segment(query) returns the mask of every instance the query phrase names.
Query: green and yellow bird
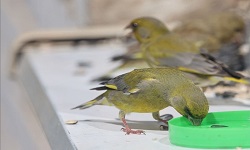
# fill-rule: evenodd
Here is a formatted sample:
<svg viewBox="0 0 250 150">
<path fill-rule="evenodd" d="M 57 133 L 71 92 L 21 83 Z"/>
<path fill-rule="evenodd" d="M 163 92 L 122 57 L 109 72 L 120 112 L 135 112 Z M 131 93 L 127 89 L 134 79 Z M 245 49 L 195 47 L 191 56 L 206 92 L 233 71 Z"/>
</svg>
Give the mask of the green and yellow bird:
<svg viewBox="0 0 250 150">
<path fill-rule="evenodd" d="M 201 49 L 205 49 L 211 55 L 218 59 L 227 65 L 230 69 L 240 71 L 244 70 L 245 66 L 244 61 L 242 61 L 243 57 L 240 51 L 240 47 L 245 43 L 246 33 L 246 27 L 243 18 L 235 13 L 231 12 L 219 12 L 221 13 L 211 14 L 205 16 L 193 19 L 189 19 L 188 21 L 184 21 L 180 26 L 177 27 L 172 31 L 176 34 L 181 38 L 192 42 Z"/>
<path fill-rule="evenodd" d="M 183 39 L 192 43 L 198 48 L 204 50 L 217 59 L 221 61 L 227 65 L 230 69 L 234 70 L 241 71 L 245 69 L 245 67 L 242 55 L 240 54 L 239 47 L 244 43 L 245 39 L 245 24 L 243 18 L 236 14 L 232 12 L 221 12 L 214 14 L 210 14 L 196 18 L 187 20 L 189 21 L 184 21 L 171 32 L 175 34 L 176 38 Z M 127 69 L 125 70 L 136 68 L 144 68 L 149 67 L 142 58 L 140 48 L 139 42 L 135 42 L 130 46 L 128 48 L 128 52 L 122 55 L 116 56 L 111 59 L 115 61 L 117 60 L 121 61 L 121 65 L 114 69 L 110 71 L 101 77 L 96 80 L 100 80 L 110 78 L 114 72 Z M 140 33 L 145 34 L 147 29 L 146 28 L 152 29 L 156 30 L 153 36 L 154 40 L 157 36 L 160 36 L 171 33 L 163 23 L 149 17 L 145 17 L 149 26 L 145 28 L 140 30 Z M 210 78 L 213 80 L 218 80 L 218 78 Z M 203 79 L 203 77 L 199 79 Z"/>
<path fill-rule="evenodd" d="M 121 65 L 115 68 L 108 72 L 104 75 L 100 77 L 93 80 L 94 81 L 101 81 L 106 80 L 111 78 L 110 76 L 116 71 L 129 68 L 132 70 L 133 69 L 149 68 L 149 65 L 145 62 L 143 58 L 140 50 L 140 46 L 137 44 L 133 44 L 134 47 L 130 47 L 129 51 L 125 54 L 116 56 L 112 58 L 112 61 L 116 61 L 118 60 L 122 61 Z M 152 34 L 152 36 L 157 37 L 163 35 L 161 34 L 166 34 L 170 32 L 168 29 L 163 23 L 155 22 L 153 22 L 158 20 L 151 20 L 152 22 L 152 28 L 154 23 L 158 23 L 158 26 Z M 126 29 L 130 27 L 128 26 L 124 28 Z M 147 30 L 146 28 L 145 30 Z"/>
<path fill-rule="evenodd" d="M 92 89 L 95 90 L 107 90 L 105 92 L 94 99 L 85 103 L 74 108 L 84 109 L 96 105 L 105 105 L 109 102 L 120 110 L 119 117 L 123 123 L 125 127 L 123 130 L 127 134 L 141 134 L 145 132 L 141 130 L 134 130 L 130 129 L 125 120 L 125 115 L 132 112 L 143 113 L 152 113 L 154 119 L 167 123 L 167 121 L 161 119 L 159 115 L 159 111 L 169 106 L 171 106 L 178 112 L 189 120 L 192 124 L 196 126 L 200 125 L 203 119 L 207 114 L 209 109 L 208 102 L 206 98 L 200 88 L 196 86 L 193 82 L 184 76 L 182 72 L 177 69 L 169 67 L 164 68 L 156 68 L 136 69 L 130 72 L 116 77 L 108 81 L 101 83 L 103 86 Z"/>
<path fill-rule="evenodd" d="M 164 27 L 163 23 L 157 19 L 150 17 L 142 17 L 134 19 L 134 20 L 126 27 L 132 29 L 132 32 L 140 44 L 140 49 L 142 53 L 142 57 L 146 60 L 151 67 L 162 67 L 166 66 L 175 67 L 182 71 L 198 85 L 204 87 L 217 84 L 218 82 L 226 80 L 230 80 L 238 82 L 249 83 L 247 80 L 240 79 L 244 76 L 234 71 L 229 69 L 226 65 L 221 62 L 217 60 L 212 56 L 205 52 L 203 52 L 193 43 L 187 40 L 180 38 L 180 36 L 174 33 L 170 32 L 161 32 Z M 207 80 L 210 80 L 210 82 L 202 82 Z"/>
</svg>

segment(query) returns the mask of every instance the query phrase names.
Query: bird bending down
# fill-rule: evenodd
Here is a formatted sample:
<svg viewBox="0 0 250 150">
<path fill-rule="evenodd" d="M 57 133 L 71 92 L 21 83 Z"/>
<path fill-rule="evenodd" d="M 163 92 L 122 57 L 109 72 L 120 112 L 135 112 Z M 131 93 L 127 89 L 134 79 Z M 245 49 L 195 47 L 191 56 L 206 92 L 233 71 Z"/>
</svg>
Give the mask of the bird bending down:
<svg viewBox="0 0 250 150">
<path fill-rule="evenodd" d="M 104 86 L 93 88 L 93 90 L 106 90 L 105 92 L 94 99 L 72 109 L 84 109 L 96 105 L 103 105 L 112 104 L 120 110 L 119 115 L 120 120 L 121 120 L 126 128 L 121 129 L 128 134 L 141 134 L 145 132 L 141 130 L 134 130 L 130 129 L 126 122 L 125 117 L 127 113 L 135 112 L 140 113 L 152 113 L 153 118 L 159 121 L 167 122 L 167 120 L 162 120 L 159 115 L 159 111 L 169 106 L 171 106 L 178 112 L 189 120 L 194 126 L 200 125 L 203 119 L 207 114 L 209 109 L 208 102 L 202 91 L 201 91 L 199 87 L 195 86 L 193 82 L 186 78 L 180 70 L 173 68 L 168 67 L 164 68 L 156 68 L 136 69 L 130 72 L 116 77 L 108 81 L 100 83 Z"/>
</svg>

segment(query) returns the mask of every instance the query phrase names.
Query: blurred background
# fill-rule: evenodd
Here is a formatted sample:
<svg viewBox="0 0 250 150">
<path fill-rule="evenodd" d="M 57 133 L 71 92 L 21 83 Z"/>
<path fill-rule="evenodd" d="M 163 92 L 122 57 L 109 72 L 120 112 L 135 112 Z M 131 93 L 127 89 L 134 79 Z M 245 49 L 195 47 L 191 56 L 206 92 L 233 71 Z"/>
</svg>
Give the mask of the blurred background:
<svg viewBox="0 0 250 150">
<path fill-rule="evenodd" d="M 152 16 L 170 24 L 178 24 L 178 22 L 187 20 L 207 14 L 230 10 L 243 17 L 247 25 L 249 25 L 250 13 L 250 2 L 247 0 L 230 0 L 224 1 L 212 0 L 208 1 L 204 0 L 119 0 L 112 0 L 41 0 L 1 0 L 1 150 L 12 149 L 24 150 L 35 149 L 50 149 L 50 147 L 37 118 L 29 103 L 25 100 L 28 96 L 16 80 L 9 79 L 9 72 L 10 66 L 14 53 L 12 50 L 13 44 L 17 38 L 26 33 L 41 30 L 67 30 L 76 29 L 80 30 L 89 27 L 94 27 L 115 26 L 124 27 L 134 18 L 142 16 Z"/>
</svg>

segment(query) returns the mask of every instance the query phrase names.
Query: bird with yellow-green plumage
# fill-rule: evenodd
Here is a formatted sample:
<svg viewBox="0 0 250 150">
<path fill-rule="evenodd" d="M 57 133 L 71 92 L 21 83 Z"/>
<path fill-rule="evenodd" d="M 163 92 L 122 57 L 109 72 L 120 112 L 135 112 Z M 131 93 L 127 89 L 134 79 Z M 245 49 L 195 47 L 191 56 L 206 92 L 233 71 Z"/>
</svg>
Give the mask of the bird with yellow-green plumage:
<svg viewBox="0 0 250 150">
<path fill-rule="evenodd" d="M 249 80 L 243 79 L 242 75 L 230 69 L 223 63 L 217 60 L 212 56 L 208 53 L 204 52 L 192 42 L 181 38 L 179 35 L 172 32 L 168 32 L 166 26 L 159 20 L 155 18 L 149 17 L 141 17 L 133 20 L 132 19 L 131 23 L 126 27 L 131 29 L 138 42 L 140 43 L 140 50 L 142 54 L 142 58 L 152 67 L 162 67 L 166 66 L 175 67 L 184 72 L 184 74 L 200 87 L 205 87 L 217 84 L 218 82 L 227 80 L 249 84 Z"/>
<path fill-rule="evenodd" d="M 185 117 L 194 125 L 200 125 L 203 119 L 207 115 L 209 107 L 208 102 L 205 96 L 199 87 L 198 87 L 191 81 L 184 76 L 182 72 L 174 68 L 167 67 L 163 68 L 155 68 L 137 69 L 125 74 L 116 77 L 108 81 L 102 83 L 103 86 L 92 89 L 95 90 L 107 90 L 105 92 L 94 99 L 72 109 L 83 109 L 97 105 L 113 105 L 120 110 L 119 116 L 125 127 L 123 130 L 127 134 L 141 134 L 145 132 L 141 130 L 134 130 L 130 129 L 125 120 L 125 115 L 132 112 L 141 113 L 152 113 L 154 119 L 161 121 L 167 124 L 167 120 L 162 120 L 159 115 L 159 111 L 169 106 L 171 106 L 178 112 Z"/>
<path fill-rule="evenodd" d="M 115 61 L 118 58 L 123 61 L 121 65 L 104 75 L 104 77 L 108 77 L 115 71 L 125 68 L 145 68 L 151 66 L 178 66 L 196 83 L 201 87 L 205 87 L 217 84 L 218 82 L 231 80 L 231 81 L 249 84 L 249 81 L 243 80 L 238 80 L 240 77 L 231 71 L 231 68 L 240 70 L 244 68 L 244 64 L 239 64 L 242 60 L 237 48 L 244 42 L 244 35 L 245 25 L 242 18 L 234 13 L 230 12 L 223 12 L 215 14 L 209 15 L 205 17 L 196 19 L 190 19 L 190 21 L 184 23 L 180 26 L 174 29 L 171 33 L 164 24 L 158 19 L 151 17 L 141 17 L 133 20 L 135 24 L 139 24 L 136 30 L 132 32 L 140 45 L 136 45 L 132 52 L 129 51 L 127 54 L 115 57 Z M 229 67 L 216 59 L 216 63 L 204 57 L 212 58 L 209 56 L 215 56 L 230 65 Z M 145 43 L 157 43 L 155 44 L 149 44 L 147 51 L 147 55 L 142 55 L 146 53 L 141 48 L 145 47 Z M 154 40 L 159 40 L 158 37 L 162 37 L 163 35 L 165 39 L 160 41 L 154 42 Z M 134 29 L 132 23 L 127 26 L 127 28 Z M 205 57 L 198 54 L 202 51 L 206 55 Z M 148 64 L 143 60 L 147 60 Z"/>
</svg>

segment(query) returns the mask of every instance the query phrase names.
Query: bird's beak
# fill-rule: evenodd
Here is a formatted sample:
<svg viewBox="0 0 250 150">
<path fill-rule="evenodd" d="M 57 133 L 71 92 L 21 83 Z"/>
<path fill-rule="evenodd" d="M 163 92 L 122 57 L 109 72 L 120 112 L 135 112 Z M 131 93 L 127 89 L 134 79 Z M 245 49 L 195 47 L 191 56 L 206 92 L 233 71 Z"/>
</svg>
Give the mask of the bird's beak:
<svg viewBox="0 0 250 150">
<path fill-rule="evenodd" d="M 126 35 L 127 38 L 131 38 L 133 36 L 133 32 L 131 24 L 128 24 L 124 29 L 124 30 L 131 29 L 131 31 L 129 31 Z"/>
<path fill-rule="evenodd" d="M 133 28 L 131 26 L 131 24 L 127 24 L 129 25 L 125 26 L 124 30 Z"/>
<path fill-rule="evenodd" d="M 202 124 L 201 123 L 203 119 L 199 118 L 193 118 L 189 116 L 188 115 L 188 119 L 194 126 L 198 126 Z"/>
</svg>

